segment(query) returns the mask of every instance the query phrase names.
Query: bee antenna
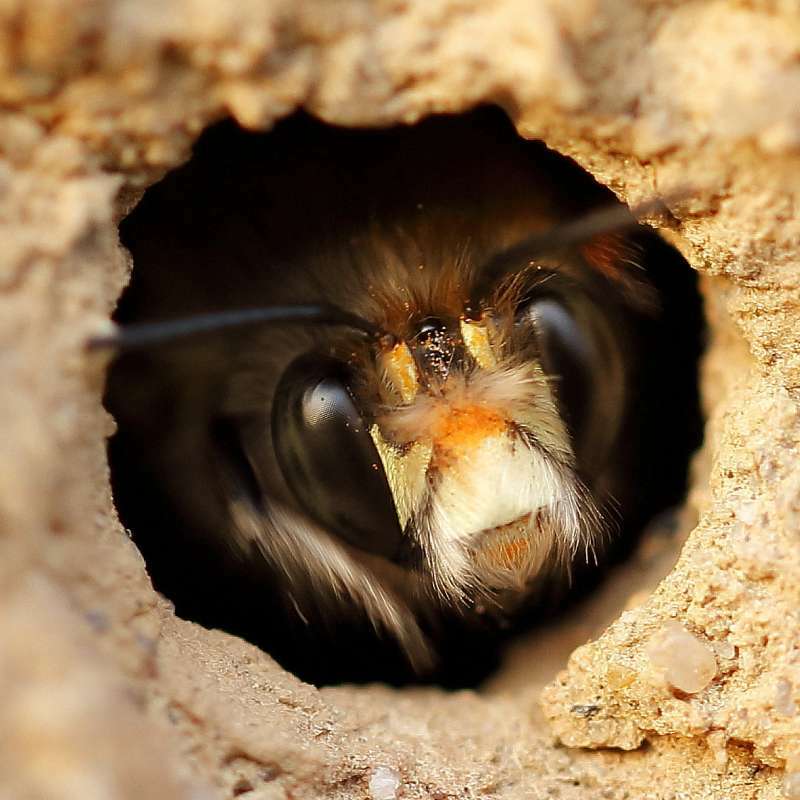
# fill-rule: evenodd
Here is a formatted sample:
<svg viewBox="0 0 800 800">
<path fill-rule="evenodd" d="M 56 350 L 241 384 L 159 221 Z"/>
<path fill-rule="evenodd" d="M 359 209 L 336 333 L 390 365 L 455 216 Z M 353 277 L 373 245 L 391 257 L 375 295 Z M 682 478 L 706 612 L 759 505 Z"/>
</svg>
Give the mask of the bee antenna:
<svg viewBox="0 0 800 800">
<path fill-rule="evenodd" d="M 157 322 L 134 323 L 116 328 L 111 334 L 91 337 L 86 344 L 89 351 L 113 350 L 119 353 L 146 348 L 203 334 L 250 325 L 275 324 L 301 324 L 343 326 L 360 331 L 375 339 L 387 336 L 382 329 L 365 319 L 331 304 L 309 304 L 303 305 L 271 306 L 209 313 Z"/>
<path fill-rule="evenodd" d="M 667 201 L 654 197 L 630 209 L 621 204 L 594 209 L 576 219 L 556 226 L 544 232 L 537 233 L 495 254 L 483 267 L 479 283 L 470 297 L 465 311 L 467 318 L 476 318 L 480 313 L 480 302 L 504 275 L 532 262 L 537 257 L 584 244 L 596 236 L 616 232 L 637 226 L 640 218 L 658 211 L 668 212 Z M 669 194 L 668 201 L 679 199 L 687 194 L 684 189 Z"/>
</svg>

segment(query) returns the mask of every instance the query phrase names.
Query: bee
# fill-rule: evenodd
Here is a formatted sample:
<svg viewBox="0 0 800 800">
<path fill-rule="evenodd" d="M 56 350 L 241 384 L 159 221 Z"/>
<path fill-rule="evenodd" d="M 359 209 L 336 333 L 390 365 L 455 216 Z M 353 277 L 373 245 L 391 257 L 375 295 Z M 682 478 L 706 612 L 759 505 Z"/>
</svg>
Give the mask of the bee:
<svg viewBox="0 0 800 800">
<path fill-rule="evenodd" d="M 391 637 L 419 673 L 429 670 L 444 628 L 463 639 L 474 627 L 494 627 L 551 585 L 565 586 L 573 569 L 598 559 L 635 502 L 637 384 L 646 357 L 640 337 L 660 300 L 646 273 L 634 216 L 538 144 L 522 141 L 499 111 L 483 110 L 459 117 L 431 118 L 415 126 L 381 131 L 341 131 L 300 117 L 263 136 L 223 126 L 202 138 L 192 160 L 151 188 L 119 228 L 135 267 L 116 314 L 117 330 L 92 346 L 114 348 L 105 402 L 119 426 L 110 448 L 117 504 L 144 552 L 158 586 L 189 585 L 203 622 L 231 627 L 218 610 L 237 605 L 251 630 L 295 622 L 307 631 L 327 627 L 337 638 L 352 618 Z M 157 554 L 172 550 L 166 573 Z"/>
</svg>

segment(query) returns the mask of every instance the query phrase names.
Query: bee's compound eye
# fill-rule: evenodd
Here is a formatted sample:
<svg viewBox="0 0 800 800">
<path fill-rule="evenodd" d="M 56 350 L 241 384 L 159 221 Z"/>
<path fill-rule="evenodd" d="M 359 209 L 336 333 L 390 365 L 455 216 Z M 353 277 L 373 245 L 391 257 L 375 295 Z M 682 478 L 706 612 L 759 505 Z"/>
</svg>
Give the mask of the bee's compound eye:
<svg viewBox="0 0 800 800">
<path fill-rule="evenodd" d="M 310 354 L 298 358 L 289 365 L 277 386 L 272 411 L 272 433 L 275 452 L 286 482 L 307 514 L 347 542 L 361 549 L 390 559 L 397 555 L 401 545 L 402 535 L 394 503 L 379 455 L 350 389 L 345 364 L 328 357 Z"/>
<path fill-rule="evenodd" d="M 591 348 L 586 336 L 586 331 L 582 329 L 572 310 L 557 298 L 543 297 L 532 301 L 525 305 L 521 311 L 521 320 L 527 322 L 535 327 L 544 362 L 545 369 L 550 372 L 560 372 L 559 367 L 566 366 L 567 362 L 572 362 L 575 367 L 581 362 L 584 370 L 591 355 Z"/>
<path fill-rule="evenodd" d="M 554 386 L 562 408 L 573 434 L 580 434 L 597 399 L 596 395 L 605 361 L 601 356 L 603 332 L 596 328 L 602 323 L 588 306 L 588 300 L 576 297 L 577 303 L 569 303 L 555 296 L 545 296 L 533 299 L 519 309 L 517 317 L 518 324 L 533 327 L 542 365 L 546 373 L 558 378 Z"/>
</svg>

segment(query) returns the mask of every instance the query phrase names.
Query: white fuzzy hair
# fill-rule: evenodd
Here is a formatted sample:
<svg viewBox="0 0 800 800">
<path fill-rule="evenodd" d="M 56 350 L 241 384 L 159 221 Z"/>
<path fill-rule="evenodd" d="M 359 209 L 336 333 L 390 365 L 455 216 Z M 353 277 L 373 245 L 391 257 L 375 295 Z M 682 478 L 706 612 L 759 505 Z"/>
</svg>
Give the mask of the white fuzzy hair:
<svg viewBox="0 0 800 800">
<path fill-rule="evenodd" d="M 430 589 L 436 600 L 464 605 L 494 596 L 498 590 L 521 589 L 545 566 L 566 565 L 581 547 L 590 549 L 599 527 L 599 515 L 589 493 L 573 471 L 574 459 L 567 432 L 556 407 L 548 377 L 536 365 L 507 363 L 491 371 L 481 370 L 450 376 L 443 396 L 420 395 L 412 405 L 386 411 L 378 420 L 384 432 L 400 444 L 429 439 L 442 417 L 458 407 L 483 406 L 507 418 L 512 425 L 503 441 L 478 446 L 456 478 L 454 465 L 444 466 L 430 483 L 414 522 L 430 576 Z M 502 540 L 503 534 L 492 531 L 514 520 L 501 518 L 504 510 L 528 517 L 527 525 L 515 528 L 517 536 L 526 539 L 530 545 L 515 568 L 501 568 L 475 556 L 474 540 L 493 536 Z"/>
<path fill-rule="evenodd" d="M 243 550 L 254 544 L 268 561 L 280 567 L 282 580 L 292 601 L 302 618 L 304 608 L 308 610 L 307 597 L 325 598 L 328 605 L 355 606 L 363 609 L 376 630 L 383 629 L 399 641 L 415 670 L 423 671 L 431 666 L 433 656 L 431 646 L 404 601 L 388 589 L 355 558 L 349 549 L 313 523 L 280 505 L 273 506 L 268 513 L 258 513 L 248 501 L 230 500 L 229 509 L 235 526 L 237 543 Z"/>
</svg>

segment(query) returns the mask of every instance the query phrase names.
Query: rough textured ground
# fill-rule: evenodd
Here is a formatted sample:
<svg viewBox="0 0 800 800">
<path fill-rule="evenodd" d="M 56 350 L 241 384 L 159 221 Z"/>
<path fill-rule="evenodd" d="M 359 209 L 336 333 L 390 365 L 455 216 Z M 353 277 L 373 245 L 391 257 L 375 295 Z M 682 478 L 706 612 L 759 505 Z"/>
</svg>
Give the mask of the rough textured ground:
<svg viewBox="0 0 800 800">
<path fill-rule="evenodd" d="M 800 473 L 798 469 L 800 350 L 797 201 L 800 188 L 800 16 L 793 0 L 674 2 L 637 0 L 341 0 L 336 4 L 306 0 L 9 0 L 0 11 L 0 798 L 21 798 L 356 798 L 399 780 L 403 797 L 736 798 L 800 797 Z M 667 234 L 701 273 L 713 335 L 702 379 L 710 418 L 706 449 L 698 456 L 685 545 L 674 569 L 654 588 L 678 553 L 644 551 L 605 594 L 560 629 L 516 647 L 505 670 L 481 694 L 341 688 L 318 691 L 293 679 L 252 646 L 176 619 L 150 587 L 141 559 L 116 520 L 109 494 L 103 444 L 110 425 L 99 405 L 103 366 L 83 356 L 80 342 L 104 320 L 125 280 L 126 261 L 116 242 L 115 222 L 141 187 L 184 158 L 193 138 L 211 121 L 230 113 L 246 126 L 262 127 L 299 106 L 340 124 L 380 124 L 469 107 L 480 100 L 501 103 L 526 136 L 544 138 L 630 201 L 689 184 L 693 196 L 675 205 Z M 616 619 L 600 638 L 567 654 Z"/>
</svg>

